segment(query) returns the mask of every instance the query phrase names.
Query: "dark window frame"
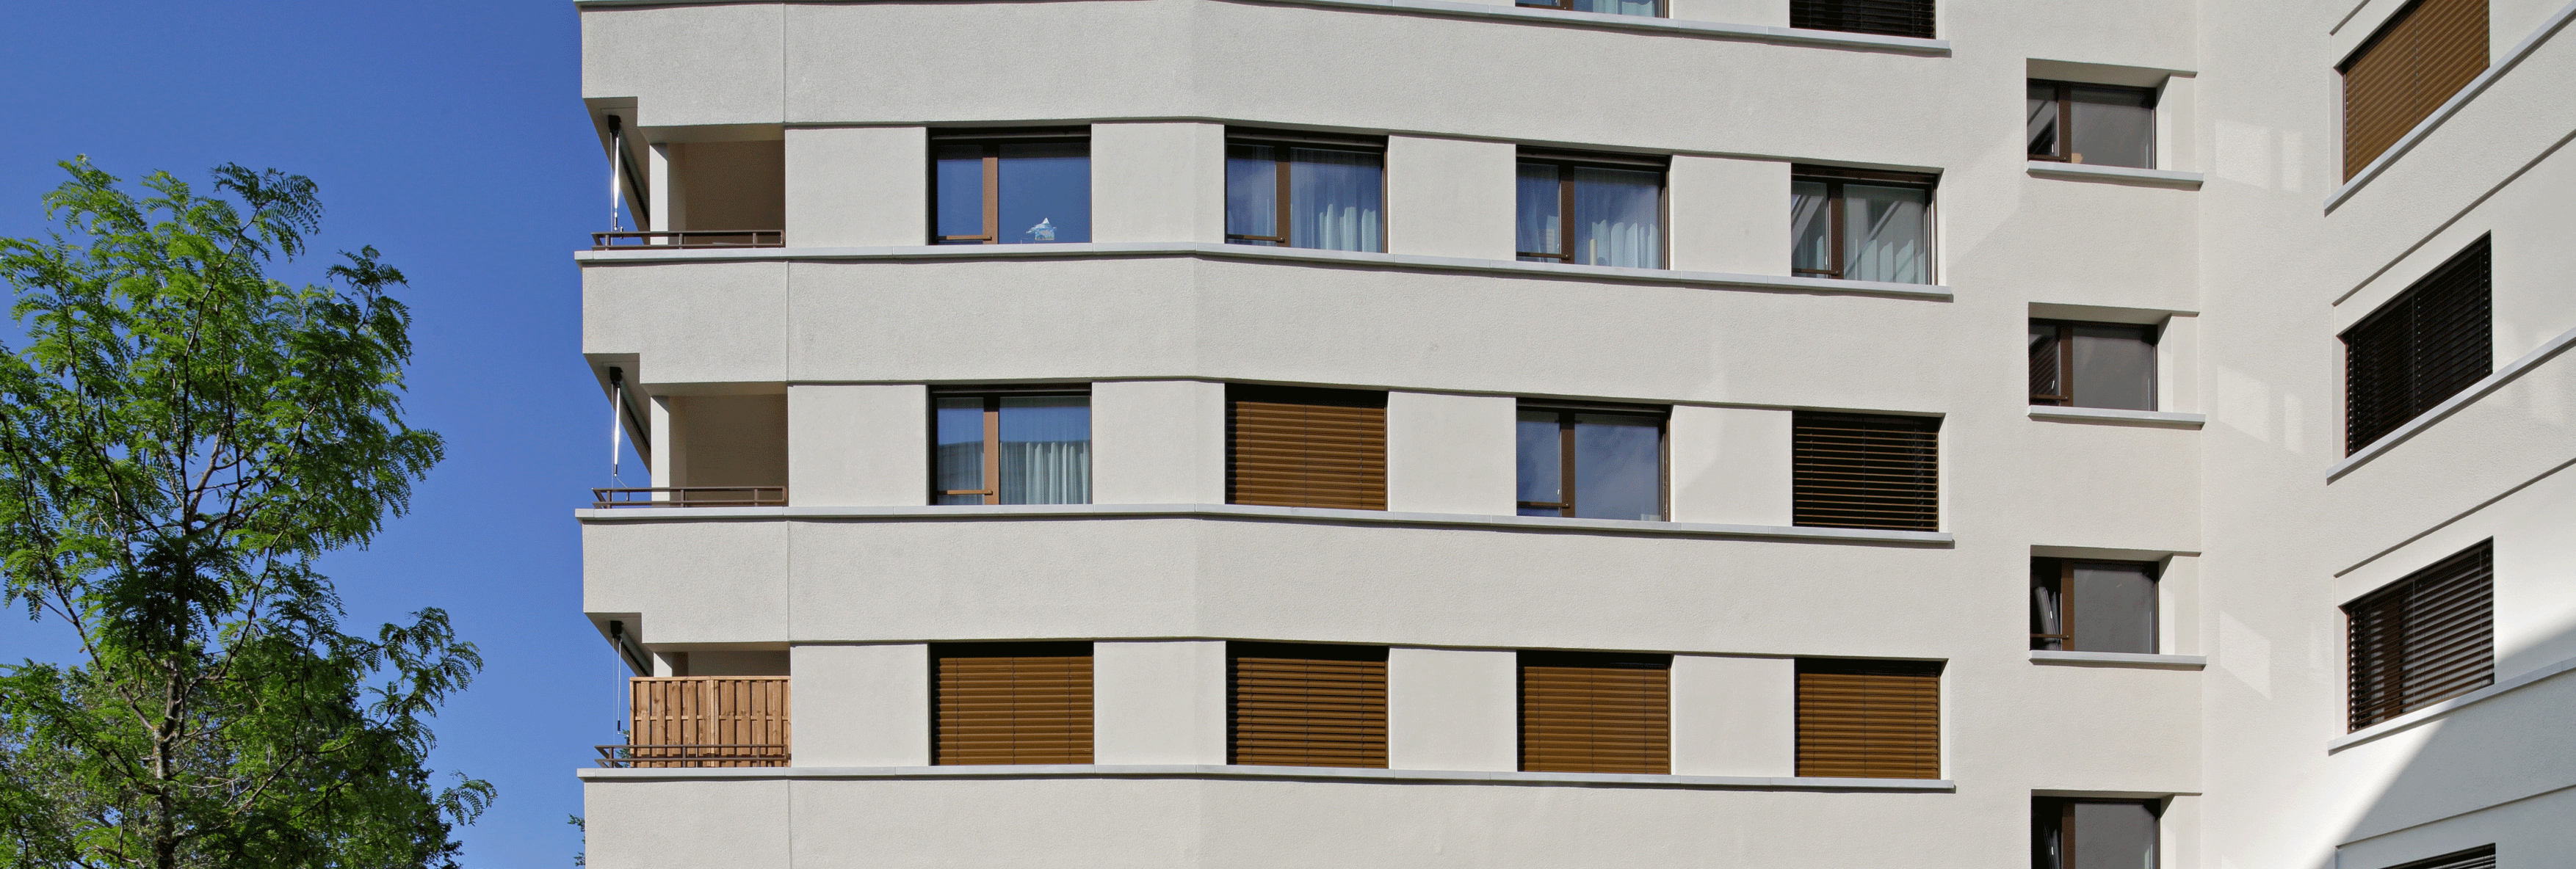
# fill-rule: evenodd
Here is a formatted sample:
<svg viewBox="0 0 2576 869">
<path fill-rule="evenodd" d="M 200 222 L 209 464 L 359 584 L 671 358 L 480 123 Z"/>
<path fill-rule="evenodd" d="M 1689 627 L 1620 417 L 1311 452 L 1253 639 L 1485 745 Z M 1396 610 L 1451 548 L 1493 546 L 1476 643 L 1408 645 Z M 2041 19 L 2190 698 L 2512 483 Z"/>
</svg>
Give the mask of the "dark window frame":
<svg viewBox="0 0 2576 869">
<path fill-rule="evenodd" d="M 1926 192 L 1926 233 L 1927 285 L 1937 285 L 1941 263 L 1937 243 L 1940 176 L 1931 174 L 1866 170 L 1798 164 L 1792 166 L 1792 182 L 1824 183 L 1827 189 L 1827 232 L 1831 252 L 1829 269 L 1798 268 L 1793 265 L 1792 276 L 1842 279 L 1850 267 L 1849 256 L 1845 248 L 1846 208 L 1845 183 L 1856 182 L 1871 186 L 1916 187 Z M 1795 229 L 1792 225 L 1793 249 Z"/>
<path fill-rule="evenodd" d="M 2439 559 L 2339 607 L 2346 616 L 2348 731 L 2357 731 L 2495 684 L 2494 540 L 2490 538 Z M 2457 611 L 2462 595 L 2483 599 L 2484 674 L 2472 681 L 2442 671 L 2461 662 L 2439 653 L 2447 651 L 2439 641 L 2476 635 L 2478 630 L 2460 630 Z"/>
<path fill-rule="evenodd" d="M 999 148 L 1006 144 L 1039 144 L 1080 143 L 1085 146 L 1085 160 L 1089 158 L 1090 133 L 1087 128 L 1014 131 L 962 131 L 933 133 L 929 140 L 927 167 L 929 194 L 927 200 L 929 245 L 949 245 L 970 243 L 999 245 Z M 948 236 L 939 234 L 939 192 L 938 179 L 939 149 L 945 145 L 972 145 L 980 147 L 982 164 L 982 235 Z"/>
<path fill-rule="evenodd" d="M 2075 644 L 2072 615 L 2076 598 L 2073 591 L 2073 571 L 2078 564 L 2108 564 L 2126 566 L 2145 566 L 2149 581 L 2158 583 L 2158 595 L 2149 599 L 2149 637 L 2157 649 L 2149 654 L 2162 653 L 2161 575 L 2163 566 L 2160 562 L 2133 562 L 2098 559 L 2036 557 L 2032 559 L 2034 580 L 2042 573 L 2043 566 L 2055 567 L 2057 573 L 2056 598 L 2056 619 L 2061 631 L 2055 634 L 2030 633 L 2031 649 L 2042 650 L 2042 641 L 2055 640 L 2063 647 Z"/>
<path fill-rule="evenodd" d="M 1268 244 L 1276 247 L 1302 249 L 1293 244 L 1292 148 L 1303 147 L 1370 152 L 1378 156 L 1381 210 L 1385 208 L 1387 177 L 1385 159 L 1387 149 L 1385 137 L 1339 136 L 1330 134 L 1228 129 L 1223 142 L 1228 149 L 1238 144 L 1271 147 L 1277 150 L 1274 158 L 1275 208 L 1274 225 L 1282 234 L 1274 237 L 1232 233 L 1229 226 L 1223 236 L 1225 243 Z M 1382 215 L 1377 246 L 1385 248 L 1386 228 Z M 1230 189 L 1225 193 L 1230 200 Z"/>
<path fill-rule="evenodd" d="M 2035 869 L 2071 869 L 2078 864 L 2080 831 L 2074 821 L 2075 807 L 2080 804 L 2143 805 L 2157 822 L 2158 836 L 2161 840 L 2161 817 L 2167 801 L 2161 798 L 2106 798 L 2033 796 L 2032 865 Z M 2060 854 L 2053 861 L 2045 851 L 2047 844 L 2044 833 L 2051 828 L 2043 826 L 2054 808 L 2054 830 L 2059 833 Z M 2161 865 L 2161 841 L 2149 843 L 2155 849 Z"/>
<path fill-rule="evenodd" d="M 1792 421 L 1792 524 L 1799 527 L 1828 527 L 1937 532 L 1943 519 L 1941 453 L 1944 416 L 1813 411 L 1795 411 Z M 1921 515 L 1902 519 L 1881 518 L 1874 522 L 1826 521 L 1838 514 L 1867 513 L 1886 514 L 1906 500 L 1922 502 L 1906 511 Z M 1920 443 L 1910 480 L 1886 481 L 1905 462 L 1903 439 Z M 1857 446 L 1861 462 L 1827 466 L 1819 454 L 1829 452 L 1848 454 Z M 1828 429 L 1842 431 L 1837 442 L 1811 440 L 1802 436 Z M 1862 493 L 1836 498 L 1836 490 L 1851 490 L 1857 477 Z M 1928 491 L 1908 493 L 1906 487 L 1925 487 Z M 1881 478 L 1879 487 L 1866 485 L 1871 478 Z"/>
<path fill-rule="evenodd" d="M 1545 258 L 1572 265 L 1577 257 L 1574 240 L 1576 234 L 1574 181 L 1569 170 L 1577 168 L 1615 169 L 1628 171 L 1651 170 L 1659 177 L 1657 204 L 1659 262 L 1651 268 L 1670 268 L 1671 226 L 1670 159 L 1594 153 L 1549 151 L 1523 149 L 1516 156 L 1515 167 L 1521 164 L 1545 164 L 1557 167 L 1559 229 L 1558 240 L 1561 254 L 1516 250 L 1515 258 Z"/>
<path fill-rule="evenodd" d="M 2026 154 L 2031 161 L 2064 162 L 2080 165 L 2112 165 L 2108 164 L 2081 164 L 2069 151 L 2074 135 L 2072 90 L 2077 87 L 2110 90 L 2136 91 L 2146 95 L 2146 108 L 2152 115 L 2160 99 L 2159 88 L 2034 78 L 2027 81 L 2029 86 L 2054 85 L 2057 116 L 2057 133 L 2051 154 Z M 2151 120 L 2147 136 L 2147 166 L 2138 168 L 2154 169 L 2159 158 L 2155 146 L 2156 129 Z"/>
<path fill-rule="evenodd" d="M 1560 485 L 1561 502 L 1516 501 L 1516 508 L 1559 509 L 1561 517 L 1574 518 L 1579 507 L 1576 498 L 1577 463 L 1575 445 L 1575 416 L 1579 414 L 1616 415 L 1656 419 L 1658 435 L 1658 508 L 1665 521 L 1671 521 L 1671 465 L 1670 406 L 1579 403 L 1542 401 L 1521 401 L 1515 410 L 1515 437 L 1517 441 L 1518 414 L 1524 412 L 1550 412 L 1558 414 Z"/>
<path fill-rule="evenodd" d="M 1937 38 L 1937 9 L 1933 0 L 1790 0 L 1790 28 L 1850 32 L 1925 39 Z M 1912 27 L 1869 26 L 1851 19 L 1874 17 L 1902 16 L 1919 19 Z"/>
<path fill-rule="evenodd" d="M 2155 325 L 2033 318 L 2029 321 L 2033 327 L 2045 325 L 2057 327 L 2053 376 L 2059 391 L 2053 394 L 2042 394 L 2034 387 L 2030 395 L 2030 404 L 2036 406 L 2074 406 L 2074 330 L 2079 327 L 2100 327 L 2142 330 L 2145 343 L 2159 348 L 2163 330 Z M 2036 384 L 2038 359 L 2032 357 L 2032 381 Z M 2154 377 L 2160 373 L 2151 369 L 2150 376 Z"/>
<path fill-rule="evenodd" d="M 2346 455 L 2355 453 L 2391 435 L 2495 371 L 2492 235 L 2479 237 L 2336 336 L 2344 351 L 2344 416 Z M 2435 341 L 2427 340 L 2425 319 L 2457 311 L 2426 310 L 2427 304 L 2457 303 L 2456 293 L 2472 289 L 2476 292 L 2474 338 L 2476 364 L 2460 372 L 2439 367 L 2447 358 L 2427 358 Z M 2406 335 L 2392 347 L 2369 344 L 2371 331 L 2403 317 Z M 2404 378 L 2402 408 L 2381 407 L 2392 402 L 2377 381 L 2392 376 Z M 2378 358 L 2377 353 L 2401 354 L 2403 359 Z M 2377 387 L 2364 392 L 2365 380 Z M 2366 342 L 2356 349 L 2356 337 Z M 2444 381 L 2427 386 L 2426 381 Z"/>
<path fill-rule="evenodd" d="M 1000 402 L 1005 397 L 1080 396 L 1089 399 L 1092 392 L 1090 384 L 1045 384 L 1021 386 L 937 386 L 932 388 L 927 403 L 927 419 L 929 465 L 926 484 L 930 506 L 970 506 L 938 504 L 939 496 L 981 495 L 983 505 L 999 505 L 1001 494 Z M 938 484 L 939 462 L 938 416 L 940 399 L 974 397 L 983 399 L 983 488 L 978 490 L 942 490 Z"/>
</svg>

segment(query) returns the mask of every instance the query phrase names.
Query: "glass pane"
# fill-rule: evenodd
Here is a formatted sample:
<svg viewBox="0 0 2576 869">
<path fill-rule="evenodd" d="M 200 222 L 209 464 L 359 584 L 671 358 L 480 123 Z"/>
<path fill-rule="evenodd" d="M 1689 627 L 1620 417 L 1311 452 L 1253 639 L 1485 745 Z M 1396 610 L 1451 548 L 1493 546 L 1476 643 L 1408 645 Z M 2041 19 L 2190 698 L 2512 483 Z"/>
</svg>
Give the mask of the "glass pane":
<svg viewBox="0 0 2576 869">
<path fill-rule="evenodd" d="M 1661 421 L 1652 418 L 1596 414 L 1575 415 L 1576 513 L 1577 517 L 1631 520 L 1662 520 Z"/>
<path fill-rule="evenodd" d="M 1523 163 L 1518 165 L 1516 235 L 1516 251 L 1551 254 L 1562 253 L 1562 198 L 1559 185 L 1559 168 L 1554 164 Z M 1557 262 L 1562 260 L 1554 257 L 1521 256 L 1524 261 Z"/>
<path fill-rule="evenodd" d="M 1821 182 L 1793 181 L 1792 214 L 1793 246 L 1793 271 L 1828 272 L 1833 271 L 1827 190 L 1827 185 Z"/>
<path fill-rule="evenodd" d="M 2065 802 L 2052 798 L 2034 798 L 2033 803 L 2032 847 L 2032 869 L 2064 869 L 2062 825 L 2064 818 Z"/>
<path fill-rule="evenodd" d="M 2075 563 L 2068 591 L 2072 639 L 2066 647 L 2070 651 L 2156 653 L 2156 583 L 2149 572 L 2149 564 Z"/>
<path fill-rule="evenodd" d="M 1087 396 L 1001 397 L 1000 402 L 1000 501 L 1005 504 L 1089 504 L 1090 490 L 1089 440 L 1090 415 Z"/>
<path fill-rule="evenodd" d="M 1657 0 L 1572 0 L 1571 9 L 1575 11 L 1638 16 L 1657 16 L 1659 12 Z"/>
<path fill-rule="evenodd" d="M 1001 144 L 997 169 L 999 193 L 998 220 L 1002 243 L 1089 242 L 1090 184 L 1087 143 Z"/>
<path fill-rule="evenodd" d="M 970 397 L 937 397 L 935 404 L 934 504 L 983 504 L 982 495 L 945 495 L 936 493 L 950 491 L 974 491 L 983 489 L 984 425 L 983 414 L 984 398 Z"/>
<path fill-rule="evenodd" d="M 1373 252 L 1382 251 L 1382 157 L 1377 153 L 1307 148 L 1291 148 L 1291 247 Z"/>
<path fill-rule="evenodd" d="M 1248 145 L 1228 145 L 1226 232 L 1231 236 L 1275 237 L 1280 235 L 1277 219 L 1277 149 L 1270 146 Z M 1235 243 L 1275 245 L 1274 241 L 1231 239 Z"/>
<path fill-rule="evenodd" d="M 1921 189 L 1852 184 L 1843 184 L 1845 279 L 1930 284 L 1930 251 L 1929 190 Z"/>
<path fill-rule="evenodd" d="M 2073 861 L 2069 869 L 2157 869 L 2157 819 L 2148 806 L 2138 803 L 2110 803 L 2078 802 L 2073 805 Z"/>
<path fill-rule="evenodd" d="M 2147 327 L 2109 326 L 2074 326 L 2073 331 L 2074 406 L 2140 410 L 2156 410 L 2156 366 L 2154 345 L 2149 342 Z"/>
<path fill-rule="evenodd" d="M 2033 404 L 2054 403 L 2039 396 L 2060 396 L 2060 364 L 2059 325 L 2052 323 L 2033 322 L 2028 337 L 2029 387 Z"/>
<path fill-rule="evenodd" d="M 2061 567 L 2059 562 L 2052 559 L 2033 560 L 2031 572 L 2031 605 L 2030 634 L 2063 634 L 2059 592 Z M 2038 650 L 2063 650 L 2063 640 L 2033 637 L 2031 648 Z"/>
<path fill-rule="evenodd" d="M 1562 486 L 1562 443 L 1558 413 L 1549 411 L 1520 411 L 1517 425 L 1517 501 L 1559 503 Z M 1521 507 L 1519 515 L 1562 516 L 1561 508 Z"/>
<path fill-rule="evenodd" d="M 2053 83 L 2029 83 L 2026 107 L 2026 123 L 2027 153 L 2032 156 L 2059 157 L 2059 106 L 2056 98 L 2057 86 Z"/>
<path fill-rule="evenodd" d="M 2116 88 L 2069 87 L 2069 161 L 2088 164 L 2144 168 L 2153 167 L 2153 95 L 2151 91 Z"/>
<path fill-rule="evenodd" d="M 984 234 L 983 217 L 983 194 L 982 145 L 948 144 L 937 146 L 935 168 L 936 236 L 980 236 Z M 941 243 L 979 243 L 973 240 Z"/>
<path fill-rule="evenodd" d="M 1661 268 L 1660 202 L 1663 178 L 1660 172 L 1577 167 L 1571 170 L 1575 216 L 1574 261 L 1581 264 Z"/>
</svg>

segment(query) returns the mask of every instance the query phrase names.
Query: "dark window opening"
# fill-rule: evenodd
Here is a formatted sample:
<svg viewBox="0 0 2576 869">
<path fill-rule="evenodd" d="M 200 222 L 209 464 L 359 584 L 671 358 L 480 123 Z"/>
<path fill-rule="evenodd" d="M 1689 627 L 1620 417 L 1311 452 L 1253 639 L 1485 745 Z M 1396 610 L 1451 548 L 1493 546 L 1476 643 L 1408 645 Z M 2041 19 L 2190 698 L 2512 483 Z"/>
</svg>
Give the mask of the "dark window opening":
<svg viewBox="0 0 2576 869">
<path fill-rule="evenodd" d="M 2373 443 L 2492 373 L 2491 272 L 2489 239 L 2482 238 L 2340 335 L 2346 349 L 2346 419 L 2347 455 Z"/>
<path fill-rule="evenodd" d="M 2486 540 L 2345 605 L 2348 635 L 2349 728 L 2354 731 L 2493 684 L 2494 646 L 2493 543 Z"/>
<path fill-rule="evenodd" d="M 1792 168 L 1792 273 L 1798 276 L 1922 284 L 1933 284 L 1932 176 L 1801 166 Z"/>
<path fill-rule="evenodd" d="M 1795 28 L 1851 32 L 1930 39 L 1935 35 L 1934 0 L 1790 0 L 1790 27 Z"/>
<path fill-rule="evenodd" d="M 2033 801 L 2032 869 L 2152 869 L 2161 865 L 2158 856 L 2160 800 L 2130 800 L 2035 797 Z"/>
<path fill-rule="evenodd" d="M 2155 654 L 2158 650 L 2158 566 L 2153 563 L 2088 561 L 2053 558 L 2035 558 L 2031 570 L 2031 649 L 2040 650 Z"/>
<path fill-rule="evenodd" d="M 2077 83 L 2034 79 L 2028 82 L 2026 126 L 2027 151 L 2030 159 L 2084 164 L 2154 169 L 2155 107 L 2157 96 L 2155 89 Z"/>
<path fill-rule="evenodd" d="M 2153 326 L 2032 320 L 2028 338 L 2030 404 L 2153 411 L 2157 409 L 2156 330 Z"/>
</svg>

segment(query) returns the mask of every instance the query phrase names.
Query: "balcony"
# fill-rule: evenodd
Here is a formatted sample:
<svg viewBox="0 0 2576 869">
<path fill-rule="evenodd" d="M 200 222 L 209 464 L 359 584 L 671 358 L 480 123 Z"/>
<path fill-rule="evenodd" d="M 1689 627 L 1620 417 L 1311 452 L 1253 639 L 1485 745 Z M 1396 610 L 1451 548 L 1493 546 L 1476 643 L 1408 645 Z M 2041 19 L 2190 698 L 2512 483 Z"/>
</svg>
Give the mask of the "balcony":
<svg viewBox="0 0 2576 869">
<path fill-rule="evenodd" d="M 701 486 L 695 487 L 593 488 L 594 507 L 601 509 L 628 507 L 728 507 L 783 506 L 788 502 L 784 486 Z"/>
<path fill-rule="evenodd" d="M 643 768 L 783 767 L 791 761 L 789 679 L 785 676 L 683 676 L 630 678 L 631 719 L 626 744 L 597 746 L 602 768 Z"/>
<path fill-rule="evenodd" d="M 638 435 L 639 453 L 646 453 L 652 472 L 650 486 L 592 488 L 592 508 L 696 508 L 784 506 L 787 502 L 787 402 L 784 393 L 736 395 L 654 395 L 650 400 L 651 413 L 650 438 Z"/>
<path fill-rule="evenodd" d="M 679 231 L 592 232 L 593 250 L 629 249 L 639 247 L 659 247 L 693 249 L 724 248 L 772 248 L 784 246 L 783 230 L 686 230 Z"/>
</svg>

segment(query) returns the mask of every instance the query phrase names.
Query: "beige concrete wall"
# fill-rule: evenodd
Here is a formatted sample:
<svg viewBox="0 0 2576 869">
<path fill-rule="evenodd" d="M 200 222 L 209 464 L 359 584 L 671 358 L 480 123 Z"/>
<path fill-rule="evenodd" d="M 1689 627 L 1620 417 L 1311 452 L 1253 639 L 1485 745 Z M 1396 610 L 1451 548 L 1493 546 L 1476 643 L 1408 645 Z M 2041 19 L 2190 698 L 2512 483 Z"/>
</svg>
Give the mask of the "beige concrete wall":
<svg viewBox="0 0 2576 869">
<path fill-rule="evenodd" d="M 1792 523 L 1792 412 L 1779 410 L 1680 405 L 1673 408 L 1668 435 L 1671 460 L 1670 480 L 1674 521 L 1786 527 Z"/>
<path fill-rule="evenodd" d="M 1149 504 L 1222 503 L 1225 499 L 1225 428 L 1224 383 L 1203 381 L 1104 381 L 1092 385 L 1094 502 L 1106 504 Z"/>
<path fill-rule="evenodd" d="M 1094 761 L 1103 764 L 1222 764 L 1228 762 L 1228 645 L 1222 641 L 1167 641 L 1163 642 L 1098 642 L 1093 644 Z"/>
<path fill-rule="evenodd" d="M 1392 511 L 1508 515 L 1516 513 L 1516 400 L 1511 397 L 1450 395 L 1398 391 L 1387 393 L 1387 508 Z"/>
<path fill-rule="evenodd" d="M 1395 647 L 1388 651 L 1388 739 L 1389 767 L 1405 769 L 1510 771 L 1518 769 L 1518 670 L 1516 653 L 1508 650 L 1469 650 Z"/>
<path fill-rule="evenodd" d="M 1679 775 L 1786 777 L 1796 775 L 1796 691 L 1793 659 L 1691 655 L 1675 655 L 1670 675 L 1672 773 Z"/>
<path fill-rule="evenodd" d="M 796 645 L 789 649 L 794 661 L 791 694 L 794 727 L 793 764 L 810 767 L 869 766 L 922 766 L 931 763 L 931 671 L 926 644 L 911 643 L 864 645 Z"/>
<path fill-rule="evenodd" d="M 1389 136 L 1385 158 L 1386 183 L 1387 251 L 1400 254 L 1509 260 L 1515 256 L 1516 150 L 1512 143 L 1403 136 Z"/>
<path fill-rule="evenodd" d="M 778 140 L 753 141 L 702 141 L 661 146 L 676 152 L 673 171 L 674 195 L 686 198 L 685 212 L 674 225 L 683 230 L 780 230 L 785 228 L 786 167 L 784 142 Z"/>
<path fill-rule="evenodd" d="M 1095 123 L 1091 128 L 1092 206 L 1093 242 L 1175 241 L 1222 242 L 1224 231 L 1224 125 L 1199 122 L 1157 123 Z"/>
<path fill-rule="evenodd" d="M 928 153 L 926 131 L 920 127 L 800 127 L 786 131 L 784 159 L 794 183 L 788 187 L 783 207 L 790 246 L 824 246 L 919 245 L 927 242 Z"/>
<path fill-rule="evenodd" d="M 685 463 L 674 484 L 682 486 L 782 486 L 788 484 L 788 402 L 785 394 L 672 396 L 677 437 L 671 445 L 676 461 Z"/>
<path fill-rule="evenodd" d="M 927 388 L 916 385 L 839 385 L 805 384 L 791 387 L 787 397 L 789 419 L 790 501 L 798 506 L 915 505 L 927 503 L 929 482 L 929 413 Z"/>
<path fill-rule="evenodd" d="M 1681 155 L 1673 157 L 1668 178 L 1671 221 L 1671 265 L 1674 269 L 1785 276 L 1790 274 L 1790 227 L 1785 217 L 1790 199 L 1790 167 L 1787 162 Z"/>
</svg>

